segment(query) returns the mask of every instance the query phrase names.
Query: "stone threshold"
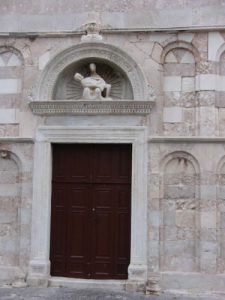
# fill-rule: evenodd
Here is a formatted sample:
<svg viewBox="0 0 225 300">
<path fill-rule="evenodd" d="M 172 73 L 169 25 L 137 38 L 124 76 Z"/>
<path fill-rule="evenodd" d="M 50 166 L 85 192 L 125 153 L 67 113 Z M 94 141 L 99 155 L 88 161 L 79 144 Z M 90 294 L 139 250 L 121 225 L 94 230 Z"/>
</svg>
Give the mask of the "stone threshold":
<svg viewBox="0 0 225 300">
<path fill-rule="evenodd" d="M 109 279 L 109 280 L 88 279 L 78 279 L 62 277 L 50 277 L 48 281 L 48 285 L 51 287 L 59 287 L 78 288 L 82 289 L 91 288 L 105 289 L 120 290 L 125 290 L 126 286 L 129 281 L 130 280 L 113 280 Z"/>
<path fill-rule="evenodd" d="M 38 115 L 93 115 L 146 115 L 150 113 L 151 109 L 154 104 L 154 101 L 146 101 L 124 100 L 106 100 L 100 101 L 92 100 L 94 101 L 86 100 L 53 100 L 49 101 L 31 101 L 29 104 L 33 114 Z"/>
</svg>

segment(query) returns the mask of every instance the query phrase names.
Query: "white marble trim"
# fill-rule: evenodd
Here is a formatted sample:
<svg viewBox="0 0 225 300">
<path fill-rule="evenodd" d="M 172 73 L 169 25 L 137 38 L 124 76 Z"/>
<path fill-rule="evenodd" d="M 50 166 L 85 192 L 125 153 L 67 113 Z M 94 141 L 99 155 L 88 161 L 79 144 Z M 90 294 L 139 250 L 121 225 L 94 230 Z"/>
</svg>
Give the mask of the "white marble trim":
<svg viewBox="0 0 225 300">
<path fill-rule="evenodd" d="M 83 127 L 43 126 L 38 129 L 36 137 L 34 163 L 33 194 L 32 217 L 31 254 L 29 267 L 28 282 L 31 285 L 47 284 L 50 277 L 50 268 L 49 253 L 50 243 L 51 179 L 51 163 L 52 159 L 51 152 L 51 143 L 130 143 L 133 145 L 132 172 L 132 194 L 131 235 L 131 261 L 128 269 L 129 277 L 128 281 L 135 281 L 145 283 L 147 278 L 147 181 L 147 139 L 145 127 L 138 126 L 130 127 Z"/>
</svg>

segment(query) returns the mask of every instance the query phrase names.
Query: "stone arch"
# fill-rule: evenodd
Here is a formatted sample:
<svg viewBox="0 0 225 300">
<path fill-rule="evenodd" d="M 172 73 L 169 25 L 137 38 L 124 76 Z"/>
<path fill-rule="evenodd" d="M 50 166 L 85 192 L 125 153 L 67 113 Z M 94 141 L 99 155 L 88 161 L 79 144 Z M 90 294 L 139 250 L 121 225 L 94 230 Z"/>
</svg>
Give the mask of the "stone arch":
<svg viewBox="0 0 225 300">
<path fill-rule="evenodd" d="M 114 65 L 125 73 L 131 85 L 133 93 L 133 100 L 150 100 L 151 88 L 148 84 L 143 73 L 140 68 L 134 60 L 134 59 L 127 54 L 119 48 L 105 43 L 101 43 L 81 43 L 65 50 L 58 54 L 48 63 L 40 77 L 37 87 L 36 95 L 35 96 L 35 100 L 39 101 L 48 100 L 53 100 L 54 88 L 58 78 L 63 71 L 70 66 L 76 62 L 83 60 L 92 58 L 95 59 L 103 60 L 111 66 Z"/>
<path fill-rule="evenodd" d="M 217 81 L 216 90 L 220 91 L 222 87 L 222 89 L 223 91 L 225 87 L 222 86 L 224 86 L 223 83 L 223 78 L 220 78 L 220 76 L 225 76 L 225 45 L 224 43 L 223 52 L 222 50 L 218 58 L 217 70 L 219 76 L 217 76 Z"/>
<path fill-rule="evenodd" d="M 190 153 L 179 151 L 168 154 L 162 161 L 161 168 L 162 192 L 160 199 L 160 207 L 162 215 L 162 226 L 160 230 L 160 241 L 161 247 L 160 260 L 160 270 L 169 271 L 194 272 L 199 270 L 199 257 L 197 240 L 199 228 L 199 192 L 198 188 L 199 178 L 199 165 L 195 158 Z"/>
<path fill-rule="evenodd" d="M 219 61 L 218 62 L 222 59 L 221 58 L 225 51 L 225 43 L 223 43 L 219 48 L 216 53 L 216 56 L 215 61 Z"/>
<path fill-rule="evenodd" d="M 0 49 L 0 66 L 3 67 L 20 67 L 24 65 L 24 61 L 23 57 L 21 53 L 18 49 L 15 48 L 10 46 L 1 46 Z"/>
<path fill-rule="evenodd" d="M 166 166 L 171 159 L 178 157 L 182 157 L 190 161 L 192 164 L 195 170 L 196 174 L 200 174 L 200 168 L 198 160 L 191 154 L 189 152 L 185 151 L 174 151 L 174 152 L 167 154 L 161 161 L 160 165 L 160 169 L 161 175 L 165 169 Z"/>
<path fill-rule="evenodd" d="M 164 49 L 161 58 L 161 62 L 163 66 L 163 80 L 164 102 L 164 123 L 163 125 L 165 133 L 177 135 L 177 131 L 181 135 L 191 135 L 195 134 L 196 128 L 195 124 L 196 122 L 196 107 L 195 103 L 196 99 L 196 66 L 199 56 L 197 51 L 191 44 L 184 42 L 177 42 L 167 45 Z"/>
<path fill-rule="evenodd" d="M 0 152 L 0 209 L 1 213 L 0 224 L 0 266 L 9 267 L 19 267 L 20 261 L 20 223 L 21 189 L 21 162 L 17 155 L 16 155 L 10 151 L 2 149 Z"/>
<path fill-rule="evenodd" d="M 8 108 L 9 106 L 12 110 L 20 105 L 21 101 L 21 97 L 23 77 L 23 70 L 24 62 L 23 57 L 19 51 L 13 47 L 7 46 L 0 46 L 0 79 L 1 83 L 0 96 L 0 100 L 7 100 Z M 0 125 L 0 136 L 19 136 L 19 126 L 15 118 L 11 117 L 9 122 L 6 125 L 3 120 Z M 0 109 L 1 107 L 5 108 L 4 101 L 0 101 Z M 12 97 L 9 95 L 13 95 Z"/>
<path fill-rule="evenodd" d="M 196 62 L 199 62 L 200 60 L 200 55 L 198 51 L 195 46 L 194 46 L 190 43 L 183 41 L 177 41 L 170 43 L 165 46 L 162 52 L 161 57 L 161 63 L 163 64 L 165 62 L 165 58 L 168 53 L 169 52 L 175 49 L 183 49 L 192 53 L 194 57 Z"/>
</svg>

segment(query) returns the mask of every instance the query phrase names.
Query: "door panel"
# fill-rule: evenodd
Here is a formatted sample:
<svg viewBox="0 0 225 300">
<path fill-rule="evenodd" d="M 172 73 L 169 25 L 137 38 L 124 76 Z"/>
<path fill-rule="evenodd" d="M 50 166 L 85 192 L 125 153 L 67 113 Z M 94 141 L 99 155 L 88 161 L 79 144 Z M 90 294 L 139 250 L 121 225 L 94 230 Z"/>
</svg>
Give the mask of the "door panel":
<svg viewBox="0 0 225 300">
<path fill-rule="evenodd" d="M 60 275 L 65 273 L 65 267 L 64 258 L 66 255 L 66 218 L 65 220 L 66 213 L 66 209 L 63 199 L 66 203 L 67 193 L 66 189 L 63 185 L 59 184 L 53 184 L 52 205 L 52 212 L 51 219 L 52 223 L 51 230 L 51 244 L 54 243 L 54 251 L 50 253 L 52 264 L 52 272 L 56 275 Z"/>
<path fill-rule="evenodd" d="M 131 145 L 96 145 L 53 145 L 53 154 L 52 212 L 51 227 L 51 249 L 50 253 L 51 265 L 51 275 L 79 278 L 114 279 L 125 279 L 128 275 L 128 267 L 130 260 L 130 237 L 131 183 Z"/>
</svg>

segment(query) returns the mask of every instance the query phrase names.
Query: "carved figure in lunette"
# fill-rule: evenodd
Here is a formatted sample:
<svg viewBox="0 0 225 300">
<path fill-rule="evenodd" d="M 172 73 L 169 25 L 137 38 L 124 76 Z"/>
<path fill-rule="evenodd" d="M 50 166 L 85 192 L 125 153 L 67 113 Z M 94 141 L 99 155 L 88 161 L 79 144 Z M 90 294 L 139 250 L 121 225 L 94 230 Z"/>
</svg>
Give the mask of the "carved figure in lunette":
<svg viewBox="0 0 225 300">
<path fill-rule="evenodd" d="M 74 78 L 75 80 L 80 82 L 83 88 L 83 99 L 88 100 L 111 100 L 110 95 L 111 89 L 111 85 L 105 82 L 105 81 L 96 71 L 96 66 L 93 62 L 89 65 L 90 71 L 90 76 L 86 77 L 86 78 L 82 75 L 79 73 L 75 73 Z M 101 94 L 105 91 L 105 97 Z"/>
</svg>

